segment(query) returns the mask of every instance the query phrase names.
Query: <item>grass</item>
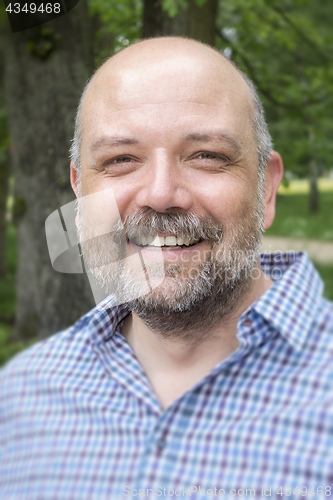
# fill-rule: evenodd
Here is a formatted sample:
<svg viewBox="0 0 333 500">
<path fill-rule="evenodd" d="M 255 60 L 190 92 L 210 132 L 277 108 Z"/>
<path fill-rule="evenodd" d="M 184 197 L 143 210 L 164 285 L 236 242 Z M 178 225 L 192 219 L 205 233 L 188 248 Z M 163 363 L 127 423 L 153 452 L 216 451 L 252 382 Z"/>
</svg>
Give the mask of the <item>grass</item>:
<svg viewBox="0 0 333 500">
<path fill-rule="evenodd" d="M 298 194 L 308 194 L 310 190 L 310 185 L 308 179 L 295 179 L 290 182 L 288 186 L 282 184 L 278 189 L 279 194 L 289 195 Z M 333 179 L 329 178 L 320 178 L 318 181 L 318 187 L 321 192 L 333 192 Z"/>
<path fill-rule="evenodd" d="M 308 196 L 305 194 L 297 194 L 279 195 L 277 201 L 276 212 L 276 216 L 272 226 L 265 234 L 269 236 L 275 236 L 299 238 L 306 238 L 327 241 L 333 241 L 333 191 L 320 192 L 320 212 L 313 214 L 309 213 L 308 204 Z"/>
</svg>

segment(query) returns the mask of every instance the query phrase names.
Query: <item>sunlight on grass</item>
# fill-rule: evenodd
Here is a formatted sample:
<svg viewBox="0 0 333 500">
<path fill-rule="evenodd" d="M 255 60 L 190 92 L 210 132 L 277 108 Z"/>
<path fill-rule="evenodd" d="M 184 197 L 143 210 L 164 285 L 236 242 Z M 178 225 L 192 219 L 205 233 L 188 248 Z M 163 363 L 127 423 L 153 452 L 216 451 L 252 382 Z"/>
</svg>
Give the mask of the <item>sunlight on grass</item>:
<svg viewBox="0 0 333 500">
<path fill-rule="evenodd" d="M 298 194 L 308 194 L 310 190 L 310 185 L 308 179 L 295 179 L 289 182 L 291 183 L 287 186 L 281 185 L 278 190 L 279 194 L 287 195 Z M 320 192 L 333 192 L 333 179 L 327 178 L 320 178 L 318 181 L 318 187 Z"/>
</svg>

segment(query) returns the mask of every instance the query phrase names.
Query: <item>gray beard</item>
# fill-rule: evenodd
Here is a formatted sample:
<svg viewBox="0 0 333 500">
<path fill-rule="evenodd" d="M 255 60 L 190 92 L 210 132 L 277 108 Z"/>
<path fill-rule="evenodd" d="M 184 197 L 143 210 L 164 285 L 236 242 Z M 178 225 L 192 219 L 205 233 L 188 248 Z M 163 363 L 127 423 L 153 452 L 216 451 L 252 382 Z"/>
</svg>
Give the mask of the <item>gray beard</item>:
<svg viewBox="0 0 333 500">
<path fill-rule="evenodd" d="M 196 332 L 200 332 L 201 338 L 209 334 L 209 330 L 223 318 L 232 312 L 251 285 L 259 258 L 259 251 L 262 231 L 258 237 L 254 239 L 246 250 L 237 248 L 237 245 L 231 245 L 222 241 L 211 250 L 209 257 L 186 275 L 179 266 L 171 264 L 165 268 L 165 274 L 167 278 L 176 282 L 171 291 L 157 289 L 145 295 L 128 302 L 129 308 L 150 328 L 165 338 L 180 337 L 187 342 L 196 339 Z M 226 244 L 228 245 L 228 250 L 223 252 L 223 258 L 215 258 L 216 248 L 220 249 Z"/>
<path fill-rule="evenodd" d="M 86 264 L 100 285 L 109 294 L 114 294 L 117 298 L 118 303 L 124 303 L 151 329 L 164 338 L 180 338 L 188 342 L 195 340 L 197 336 L 209 335 L 209 330 L 234 309 L 249 288 L 254 278 L 253 274 L 258 264 L 263 222 L 263 210 L 260 196 L 256 205 L 237 225 L 225 229 L 214 219 L 203 219 L 193 214 L 184 214 L 177 212 L 165 214 L 148 209 L 141 213 L 126 217 L 122 223 L 115 226 L 110 234 L 94 237 L 93 230 L 89 227 L 85 227 L 84 218 L 80 212 L 80 201 L 78 208 L 78 232 Z M 124 260 L 127 237 L 160 233 L 164 231 L 185 236 L 212 240 L 211 249 L 205 253 L 205 259 L 189 269 L 185 265 L 171 263 L 160 267 L 155 265 L 154 273 L 166 275 L 162 285 L 152 290 L 144 289 L 134 273 L 126 265 Z M 110 264 L 110 254 L 115 257 L 111 259 L 116 264 Z M 142 293 L 138 293 L 138 287 L 142 287 Z"/>
</svg>

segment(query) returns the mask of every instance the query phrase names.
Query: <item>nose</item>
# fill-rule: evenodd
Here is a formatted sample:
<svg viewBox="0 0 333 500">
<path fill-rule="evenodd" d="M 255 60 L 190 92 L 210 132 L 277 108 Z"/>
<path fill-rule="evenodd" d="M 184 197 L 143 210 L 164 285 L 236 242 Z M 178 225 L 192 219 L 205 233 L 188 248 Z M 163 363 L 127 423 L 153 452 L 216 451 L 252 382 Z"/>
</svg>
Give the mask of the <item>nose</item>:
<svg viewBox="0 0 333 500">
<path fill-rule="evenodd" d="M 136 201 L 139 208 L 145 208 L 149 207 L 158 212 L 165 212 L 171 209 L 178 209 L 187 211 L 193 206 L 193 195 L 184 170 L 177 161 L 167 157 L 166 151 L 158 151 L 154 158 L 147 167 L 142 180 L 142 187 L 138 193 Z"/>
</svg>

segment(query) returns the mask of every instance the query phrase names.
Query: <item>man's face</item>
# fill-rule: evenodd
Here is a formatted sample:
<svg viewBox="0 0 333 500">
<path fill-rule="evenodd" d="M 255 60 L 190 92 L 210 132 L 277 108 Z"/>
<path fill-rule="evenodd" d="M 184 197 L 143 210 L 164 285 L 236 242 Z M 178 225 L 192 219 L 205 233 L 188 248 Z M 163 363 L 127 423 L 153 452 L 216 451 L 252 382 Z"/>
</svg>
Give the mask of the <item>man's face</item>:
<svg viewBox="0 0 333 500">
<path fill-rule="evenodd" d="M 238 73 L 216 54 L 179 53 L 178 57 L 168 57 L 164 47 L 158 57 L 146 50 L 140 53 L 137 45 L 126 54 L 120 54 L 106 65 L 96 77 L 87 96 L 83 112 L 82 161 L 82 196 L 106 192 L 111 189 L 128 238 L 125 253 L 131 254 L 140 251 L 153 276 L 159 280 L 163 271 L 164 281 L 147 295 L 131 305 L 146 321 L 154 315 L 178 318 L 177 328 L 181 330 L 184 322 L 199 315 L 202 322 L 203 311 L 213 305 L 218 315 L 228 312 L 246 288 L 250 278 L 249 273 L 257 261 L 263 220 L 262 187 L 258 185 L 258 171 L 256 145 L 251 122 L 251 102 L 248 89 Z M 115 217 L 111 210 L 99 208 L 87 223 L 79 216 L 82 239 L 91 238 L 84 257 L 92 262 L 98 252 L 100 262 L 107 262 L 111 239 L 93 241 L 100 228 L 114 228 Z M 135 286 L 135 272 L 125 268 L 117 278 L 121 288 Z M 96 266 L 95 271 L 105 286 L 105 270 Z"/>
</svg>

